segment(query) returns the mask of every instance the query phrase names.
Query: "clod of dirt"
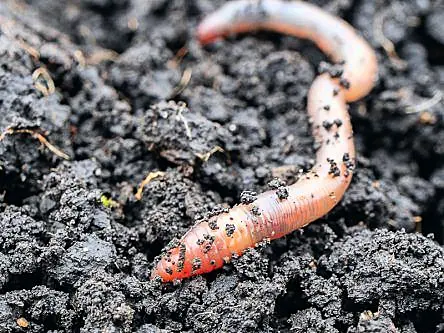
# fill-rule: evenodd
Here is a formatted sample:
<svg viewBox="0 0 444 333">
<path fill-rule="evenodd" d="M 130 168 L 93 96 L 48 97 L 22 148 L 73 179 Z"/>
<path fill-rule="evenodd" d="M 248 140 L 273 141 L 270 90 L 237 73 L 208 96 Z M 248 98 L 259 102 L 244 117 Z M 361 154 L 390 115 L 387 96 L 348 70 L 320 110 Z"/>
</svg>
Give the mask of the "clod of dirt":
<svg viewBox="0 0 444 333">
<path fill-rule="evenodd" d="M 148 110 L 138 129 L 139 133 L 138 135 L 145 143 L 150 150 L 155 150 L 163 157 L 169 161 L 178 164 L 186 163 L 193 166 L 197 160 L 205 160 L 210 158 L 205 156 L 211 153 L 214 148 L 222 146 L 224 142 L 230 142 L 230 137 L 229 132 L 216 123 L 213 123 L 205 118 L 192 112 L 183 104 L 178 104 L 171 102 L 167 103 L 161 102 Z"/>
<path fill-rule="evenodd" d="M 84 241 L 80 241 L 75 243 L 70 247 L 66 251 L 62 256 L 59 264 L 54 271 L 54 278 L 61 284 L 74 284 L 78 281 L 79 277 L 89 276 L 90 272 L 99 271 L 105 268 L 115 261 L 115 249 L 112 244 L 97 238 L 97 236 L 91 235 Z"/>
<path fill-rule="evenodd" d="M 440 27 L 444 19 L 444 8 L 441 8 L 435 12 L 430 15 L 427 19 L 426 24 L 427 32 L 435 39 L 439 42 L 444 45 L 444 34 L 442 30 Z"/>
</svg>

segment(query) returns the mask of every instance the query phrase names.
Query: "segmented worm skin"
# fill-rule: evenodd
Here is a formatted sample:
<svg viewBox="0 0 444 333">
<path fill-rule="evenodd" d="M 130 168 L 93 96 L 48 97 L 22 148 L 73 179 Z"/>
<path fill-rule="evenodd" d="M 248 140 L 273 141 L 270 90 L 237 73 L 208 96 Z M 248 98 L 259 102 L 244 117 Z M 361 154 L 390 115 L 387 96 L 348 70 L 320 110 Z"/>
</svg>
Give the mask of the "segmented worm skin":
<svg viewBox="0 0 444 333">
<path fill-rule="evenodd" d="M 203 45 L 231 34 L 262 29 L 275 31 L 311 40 L 335 62 L 343 65 L 343 74 L 339 77 L 333 77 L 328 73 L 321 74 L 314 81 L 308 93 L 308 113 L 312 123 L 312 129 L 315 140 L 320 147 L 317 152 L 315 167 L 293 185 L 260 194 L 253 203 L 236 205 L 227 212 L 197 223 L 183 236 L 178 245 L 167 250 L 152 273 L 152 277 L 160 276 L 163 281 L 170 281 L 208 272 L 221 267 L 232 258 L 233 254 L 241 255 L 245 249 L 252 247 L 265 239 L 277 239 L 327 214 L 340 200 L 350 183 L 355 161 L 355 153 L 352 128 L 349 117 L 347 102 L 355 101 L 368 94 L 377 79 L 377 63 L 375 53 L 363 38 L 359 36 L 351 26 L 342 20 L 329 14 L 317 7 L 304 2 L 287 2 L 276 0 L 250 1 L 242 0 L 228 3 L 214 13 L 205 18 L 198 28 L 198 37 Z"/>
</svg>

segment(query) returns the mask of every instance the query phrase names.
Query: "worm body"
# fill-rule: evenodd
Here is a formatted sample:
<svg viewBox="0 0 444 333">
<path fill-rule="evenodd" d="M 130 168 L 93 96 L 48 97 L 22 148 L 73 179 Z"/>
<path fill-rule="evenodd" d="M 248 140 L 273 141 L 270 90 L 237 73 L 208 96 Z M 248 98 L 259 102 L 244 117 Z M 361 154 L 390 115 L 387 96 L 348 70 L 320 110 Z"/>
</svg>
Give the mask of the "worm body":
<svg viewBox="0 0 444 333">
<path fill-rule="evenodd" d="M 153 272 L 152 277 L 160 276 L 163 281 L 170 281 L 208 272 L 221 267 L 232 258 L 233 254 L 241 255 L 245 249 L 253 247 L 262 240 L 279 238 L 325 215 L 338 203 L 351 181 L 355 158 L 352 127 L 349 118 L 347 102 L 352 102 L 366 95 L 372 88 L 377 78 L 377 63 L 374 51 L 355 31 L 349 24 L 329 14 L 317 7 L 304 2 L 286 2 L 278 0 L 264 0 L 258 1 L 241 0 L 230 2 L 206 18 L 198 27 L 198 37 L 203 45 L 231 34 L 262 29 L 271 30 L 311 40 L 335 62 L 342 65 L 342 69 L 337 73 L 323 73 L 315 79 L 309 91 L 307 110 L 312 123 L 312 132 L 318 147 L 315 166 L 295 184 L 262 193 L 252 203 L 236 205 L 226 212 L 213 217 L 208 220 L 199 222 L 188 231 L 176 245 L 166 250 Z"/>
</svg>

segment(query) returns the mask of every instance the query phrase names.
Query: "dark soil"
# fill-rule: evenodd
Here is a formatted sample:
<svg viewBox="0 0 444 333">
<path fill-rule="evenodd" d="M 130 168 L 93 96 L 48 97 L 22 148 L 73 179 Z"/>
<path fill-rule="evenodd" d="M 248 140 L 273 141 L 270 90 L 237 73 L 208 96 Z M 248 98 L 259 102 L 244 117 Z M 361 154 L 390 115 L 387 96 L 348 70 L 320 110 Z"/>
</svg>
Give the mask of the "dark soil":
<svg viewBox="0 0 444 333">
<path fill-rule="evenodd" d="M 193 37 L 198 20 L 224 2 L 213 0 L 3 0 L 0 5 L 0 131 L 5 134 L 0 143 L 0 332 L 424 332 L 444 332 L 444 195 L 444 99 L 439 97 L 444 91 L 444 4 L 438 0 L 375 1 L 355 0 L 313 1 L 350 22 L 375 46 L 380 64 L 380 80 L 370 96 L 350 106 L 359 156 L 357 172 L 342 202 L 326 217 L 293 234 L 251 250 L 222 270 L 173 285 L 162 285 L 148 278 L 155 259 L 168 242 L 184 233 L 198 217 L 224 204 L 237 203 L 243 190 L 262 192 L 282 165 L 296 165 L 295 171 L 285 174 L 289 181 L 313 163 L 314 151 L 305 109 L 307 91 L 324 56 L 311 43 L 271 33 L 247 34 L 202 48 Z M 138 186 L 150 172 L 165 172 L 145 185 L 141 201 L 134 199 Z M 37 140 L 44 138 L 70 156 L 69 162 Z M 47 78 L 32 76 L 38 68 L 46 69 L 54 81 L 55 92 Z M 389 52 L 392 42 L 397 54 Z"/>
</svg>

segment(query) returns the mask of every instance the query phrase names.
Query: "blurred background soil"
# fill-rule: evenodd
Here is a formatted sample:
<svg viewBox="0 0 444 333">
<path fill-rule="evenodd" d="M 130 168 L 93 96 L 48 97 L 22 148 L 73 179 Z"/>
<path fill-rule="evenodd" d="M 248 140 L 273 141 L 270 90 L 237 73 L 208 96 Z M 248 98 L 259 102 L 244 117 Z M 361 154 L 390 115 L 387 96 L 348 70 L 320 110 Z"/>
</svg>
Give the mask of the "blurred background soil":
<svg viewBox="0 0 444 333">
<path fill-rule="evenodd" d="M 174 285 L 164 285 L 148 279 L 155 258 L 172 239 L 179 237 L 202 215 L 237 202 L 243 190 L 262 192 L 277 174 L 291 182 L 313 163 L 314 151 L 305 109 L 307 92 L 321 62 L 327 60 L 312 43 L 270 33 L 240 35 L 202 49 L 193 35 L 200 19 L 225 2 L 220 0 L 5 0 L 0 3 L 0 162 L 0 332 L 332 332 L 444 332 L 444 97 L 444 4 L 438 0 L 375 1 L 355 0 L 312 1 L 348 21 L 375 47 L 380 65 L 379 83 L 367 98 L 350 106 L 358 154 L 357 172 L 343 200 L 328 216 L 286 237 L 251 250 L 221 270 Z M 140 201 L 134 197 L 142 180 L 152 172 L 158 172 L 144 188 Z M 282 174 L 280 166 L 290 164 L 296 167 Z"/>
</svg>

